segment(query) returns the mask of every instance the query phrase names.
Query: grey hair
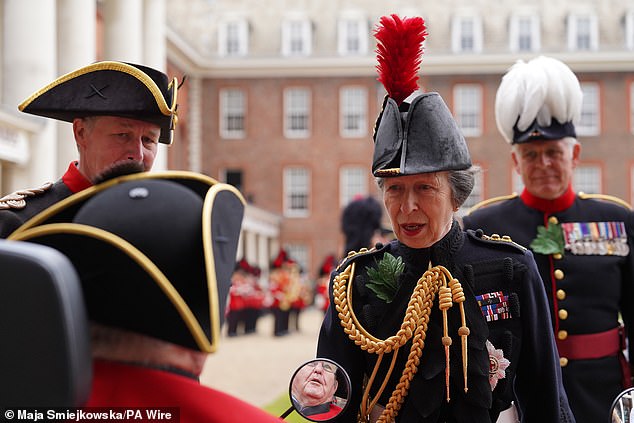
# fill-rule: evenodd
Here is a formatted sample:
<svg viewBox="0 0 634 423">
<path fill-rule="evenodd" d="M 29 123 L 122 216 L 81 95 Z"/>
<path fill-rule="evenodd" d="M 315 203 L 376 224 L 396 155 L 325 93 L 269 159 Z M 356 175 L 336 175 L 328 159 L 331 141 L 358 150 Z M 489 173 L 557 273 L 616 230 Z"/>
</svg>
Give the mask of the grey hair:
<svg viewBox="0 0 634 423">
<path fill-rule="evenodd" d="M 449 171 L 448 177 L 452 192 L 452 199 L 455 207 L 461 207 L 470 195 L 475 185 L 475 175 L 480 172 L 480 168 L 477 166 L 471 166 L 470 168 L 463 170 L 455 170 Z"/>
<path fill-rule="evenodd" d="M 475 175 L 480 172 L 480 168 L 477 166 L 471 166 L 470 168 L 462 170 L 448 170 L 448 180 L 451 188 L 453 205 L 457 208 L 461 207 L 470 195 L 475 185 Z M 379 188 L 383 190 L 385 182 L 385 177 L 376 177 L 375 180 Z"/>
</svg>

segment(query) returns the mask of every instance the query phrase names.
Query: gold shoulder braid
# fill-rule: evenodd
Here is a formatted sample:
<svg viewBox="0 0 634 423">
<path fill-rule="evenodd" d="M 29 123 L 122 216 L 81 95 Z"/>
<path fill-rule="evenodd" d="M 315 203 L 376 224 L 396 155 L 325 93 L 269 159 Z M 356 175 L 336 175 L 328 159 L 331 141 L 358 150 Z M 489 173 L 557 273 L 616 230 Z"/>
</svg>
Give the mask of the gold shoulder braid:
<svg viewBox="0 0 634 423">
<path fill-rule="evenodd" d="M 410 298 L 402 325 L 397 334 L 384 340 L 378 339 L 366 331 L 359 322 L 352 308 L 352 285 L 355 263 L 348 265 L 345 270 L 334 278 L 333 283 L 334 302 L 341 324 L 349 338 L 364 351 L 379 355 L 372 373 L 364 389 L 358 420 L 359 423 L 366 423 L 372 410 L 380 397 L 394 368 L 395 362 L 399 348 L 413 337 L 412 346 L 401 377 L 377 423 L 388 423 L 394 421 L 407 395 L 411 381 L 417 371 L 424 346 L 431 308 L 437 291 L 439 296 L 439 307 L 442 311 L 444 331 L 442 341 L 445 348 L 446 360 L 446 369 L 445 373 L 447 396 L 447 403 L 450 399 L 449 390 L 450 363 L 449 350 L 452 340 L 448 335 L 447 310 L 455 302 L 459 304 L 461 316 L 461 326 L 458 331 L 462 341 L 462 356 L 464 380 L 464 391 L 468 392 L 467 379 L 467 338 L 469 331 L 466 322 L 463 303 L 466 299 L 461 285 L 444 266 L 432 266 L 430 261 L 429 268 L 420 278 Z M 389 370 L 375 397 L 370 400 L 369 394 L 384 353 L 394 352 Z"/>
<path fill-rule="evenodd" d="M 53 182 L 47 182 L 37 188 L 31 189 L 20 190 L 12 193 L 0 198 L 0 210 L 15 209 L 23 209 L 26 205 L 26 198 L 30 196 L 34 196 L 42 193 L 48 190 L 53 186 Z"/>
<path fill-rule="evenodd" d="M 617 197 L 611 195 L 599 194 L 587 194 L 583 192 L 578 193 L 579 198 L 584 199 L 595 199 L 613 202 L 626 208 L 631 210 L 632 206 L 625 201 Z"/>
</svg>

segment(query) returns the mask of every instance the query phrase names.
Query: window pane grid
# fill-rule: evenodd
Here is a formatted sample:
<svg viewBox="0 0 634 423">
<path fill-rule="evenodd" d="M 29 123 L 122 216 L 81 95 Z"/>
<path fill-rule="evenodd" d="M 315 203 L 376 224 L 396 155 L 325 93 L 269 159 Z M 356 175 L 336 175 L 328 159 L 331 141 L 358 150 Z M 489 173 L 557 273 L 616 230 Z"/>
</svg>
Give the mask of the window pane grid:
<svg viewBox="0 0 634 423">
<path fill-rule="evenodd" d="M 286 124 L 285 128 L 287 137 L 295 138 L 298 137 L 305 137 L 309 135 L 310 100 L 310 92 L 306 89 L 290 89 L 285 92 Z"/>
<path fill-rule="evenodd" d="M 456 120 L 462 131 L 465 136 L 479 136 L 481 133 L 481 113 L 480 109 L 481 99 L 481 87 L 476 85 L 457 85 L 454 90 L 455 100 L 455 110 Z"/>
<path fill-rule="evenodd" d="M 581 85 L 583 96 L 581 114 L 579 123 L 576 127 L 578 135 L 587 136 L 591 136 L 598 135 L 600 131 L 599 122 L 599 88 L 597 83 L 582 83 Z"/>
<path fill-rule="evenodd" d="M 303 168 L 287 168 L 285 171 L 285 179 L 284 177 L 285 187 L 286 205 L 285 207 L 287 216 L 304 216 L 308 213 L 309 191 L 309 173 L 307 169 Z"/>
<path fill-rule="evenodd" d="M 244 114 L 245 104 L 243 91 L 232 89 L 221 91 L 221 136 L 229 138 L 236 138 L 244 136 L 245 119 Z"/>
<path fill-rule="evenodd" d="M 341 169 L 340 186 L 341 197 L 340 200 L 340 207 L 344 207 L 357 196 L 365 196 L 368 194 L 367 177 L 367 169 L 363 167 L 346 167 Z"/>
<path fill-rule="evenodd" d="M 578 166 L 574 171 L 574 187 L 576 191 L 583 192 L 589 194 L 594 194 L 601 193 L 601 169 L 597 166 Z"/>
<path fill-rule="evenodd" d="M 366 132 L 367 94 L 365 89 L 359 88 L 344 88 L 341 94 L 341 103 L 342 114 L 341 118 L 342 136 L 364 136 Z"/>
</svg>

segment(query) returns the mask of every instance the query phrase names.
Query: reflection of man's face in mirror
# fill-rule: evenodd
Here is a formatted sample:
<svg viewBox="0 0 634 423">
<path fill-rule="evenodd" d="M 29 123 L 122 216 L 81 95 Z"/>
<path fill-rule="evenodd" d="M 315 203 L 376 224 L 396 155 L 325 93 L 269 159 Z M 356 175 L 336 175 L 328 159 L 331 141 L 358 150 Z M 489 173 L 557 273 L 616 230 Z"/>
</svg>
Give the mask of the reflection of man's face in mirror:
<svg viewBox="0 0 634 423">
<path fill-rule="evenodd" d="M 317 360 L 309 362 L 300 368 L 293 379 L 291 388 L 293 397 L 297 401 L 304 407 L 314 406 L 332 401 L 334 394 L 337 390 L 336 365 L 326 361 Z"/>
</svg>

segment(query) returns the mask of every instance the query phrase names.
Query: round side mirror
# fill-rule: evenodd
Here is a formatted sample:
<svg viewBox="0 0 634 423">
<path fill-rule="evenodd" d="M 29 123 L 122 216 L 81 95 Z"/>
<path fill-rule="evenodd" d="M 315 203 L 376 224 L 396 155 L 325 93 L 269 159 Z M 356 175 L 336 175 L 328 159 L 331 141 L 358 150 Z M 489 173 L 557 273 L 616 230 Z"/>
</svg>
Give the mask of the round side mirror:
<svg viewBox="0 0 634 423">
<path fill-rule="evenodd" d="M 634 388 L 628 388 L 620 393 L 616 398 L 613 403 L 610 410 L 610 423 L 627 423 L 634 422 Z"/>
<path fill-rule="evenodd" d="M 350 399 L 351 385 L 350 379 L 346 371 L 334 361 L 324 358 L 318 358 L 306 362 L 299 367 L 292 376 L 289 387 L 289 391 L 292 407 L 281 417 L 285 417 L 293 410 L 308 420 L 319 422 L 325 422 L 333 419 L 345 410 Z"/>
</svg>

